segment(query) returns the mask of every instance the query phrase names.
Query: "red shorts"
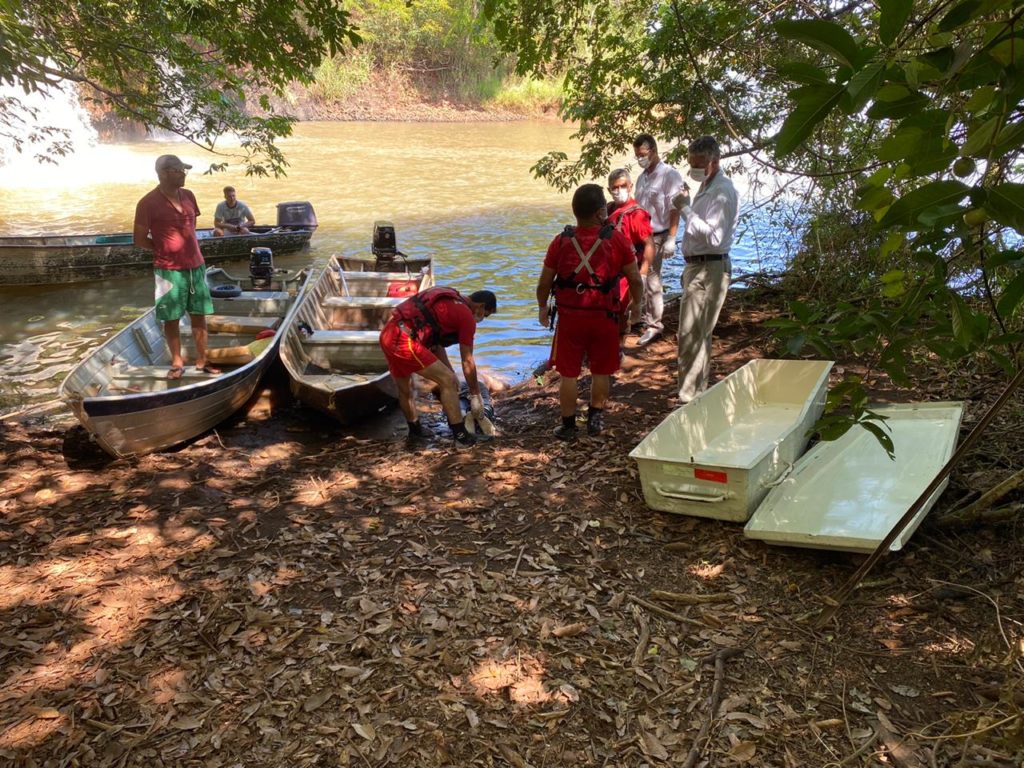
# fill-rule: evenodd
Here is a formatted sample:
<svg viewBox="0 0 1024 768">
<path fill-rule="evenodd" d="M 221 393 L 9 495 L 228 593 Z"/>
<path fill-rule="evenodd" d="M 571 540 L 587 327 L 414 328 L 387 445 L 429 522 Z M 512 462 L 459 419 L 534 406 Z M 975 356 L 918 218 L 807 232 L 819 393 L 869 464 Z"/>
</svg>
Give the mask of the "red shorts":
<svg viewBox="0 0 1024 768">
<path fill-rule="evenodd" d="M 580 376 L 584 354 L 588 359 L 588 366 L 592 374 L 610 375 L 619 370 L 619 323 L 605 312 L 582 310 L 560 310 L 553 343 L 552 362 L 554 368 L 564 377 L 575 378 Z"/>
<path fill-rule="evenodd" d="M 380 345 L 385 355 L 390 373 L 396 378 L 406 378 L 422 370 L 437 361 L 437 357 L 425 346 L 402 331 L 398 323 L 392 320 L 387 323 L 380 334 Z"/>
</svg>

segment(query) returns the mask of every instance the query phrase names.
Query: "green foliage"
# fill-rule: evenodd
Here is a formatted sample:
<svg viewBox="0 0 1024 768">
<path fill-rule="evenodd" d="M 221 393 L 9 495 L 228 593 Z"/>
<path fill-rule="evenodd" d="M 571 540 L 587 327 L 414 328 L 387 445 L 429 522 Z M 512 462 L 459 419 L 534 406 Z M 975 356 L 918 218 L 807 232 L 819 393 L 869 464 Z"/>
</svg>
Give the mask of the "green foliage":
<svg viewBox="0 0 1024 768">
<path fill-rule="evenodd" d="M 579 121 L 582 150 L 576 159 L 553 152 L 536 164 L 535 172 L 562 189 L 606 173 L 610 156 L 629 148 L 631 137 L 642 128 L 675 145 L 667 155 L 671 163 L 689 140 L 710 132 L 725 143 L 725 156 L 744 156 L 753 184 L 782 171 L 802 180 L 801 193 L 808 204 L 801 245 L 784 283 L 804 298 L 775 326 L 780 345 L 793 354 L 856 352 L 902 385 L 910 385 L 915 363 L 926 359 L 954 365 L 968 356 L 981 356 L 1011 372 L 1019 365 L 1024 295 L 1024 263 L 1004 256 L 1024 234 L 1024 76 L 1024 0 L 879 0 L 840 4 L 819 0 L 797 4 L 708 0 L 701 3 L 575 0 L 488 0 L 485 7 L 506 50 L 517 53 L 521 70 L 541 73 L 558 61 L 568 66 L 563 116 Z M 845 409 L 847 424 L 865 421 L 852 399 L 832 406 Z"/>
<path fill-rule="evenodd" d="M 561 102 L 563 87 L 561 79 L 553 77 L 541 80 L 531 77 L 513 77 L 500 81 L 495 93 L 486 101 L 486 105 L 513 112 L 519 112 L 525 114 L 537 114 L 548 111 L 557 111 Z"/>
<path fill-rule="evenodd" d="M 345 56 L 326 57 L 315 70 L 313 83 L 310 89 L 312 95 L 326 104 L 341 102 L 357 93 L 370 80 L 371 66 L 371 58 L 363 51 L 357 51 Z"/>
<path fill-rule="evenodd" d="M 213 150 L 220 135 L 230 132 L 239 135 L 248 174 L 282 174 L 287 163 L 273 141 L 290 133 L 292 120 L 273 113 L 265 96 L 260 99 L 261 118 L 252 116 L 245 103 L 249 93 L 283 93 L 293 81 L 309 83 L 324 56 L 336 56 L 360 41 L 346 10 L 333 0 L 252 0 L 233 8 L 212 0 L 169 0 L 165 2 L 79 0 L 63 3 L 0 0 L 0 81 L 28 92 L 48 92 L 68 82 L 84 88 L 92 100 L 121 116 L 179 134 L 198 145 Z M 46 131 L 45 116 L 33 113 L 19 99 L 7 99 L 0 117 L 0 133 L 17 134 L 21 125 L 42 122 L 41 131 Z"/>
<path fill-rule="evenodd" d="M 461 96 L 474 96 L 480 91 L 482 85 L 499 78 L 505 69 L 498 61 L 500 54 L 490 24 L 480 16 L 476 0 L 356 0 L 350 5 L 365 42 L 364 49 L 371 58 L 373 68 L 382 71 L 399 70 L 423 84 L 457 92 Z"/>
</svg>

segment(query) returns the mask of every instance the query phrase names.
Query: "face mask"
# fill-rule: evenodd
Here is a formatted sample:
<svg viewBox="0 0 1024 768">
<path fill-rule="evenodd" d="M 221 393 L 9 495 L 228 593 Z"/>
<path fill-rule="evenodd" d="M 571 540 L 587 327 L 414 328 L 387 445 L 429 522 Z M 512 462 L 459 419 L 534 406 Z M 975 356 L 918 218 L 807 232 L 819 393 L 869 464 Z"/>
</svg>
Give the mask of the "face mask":
<svg viewBox="0 0 1024 768">
<path fill-rule="evenodd" d="M 612 190 L 612 196 L 614 201 L 621 204 L 625 203 L 629 197 L 629 190 L 624 187 Z"/>
<path fill-rule="evenodd" d="M 705 169 L 701 168 L 691 168 L 688 174 L 690 178 L 694 181 L 698 183 L 703 183 L 707 177 L 707 173 Z"/>
<path fill-rule="evenodd" d="M 642 156 L 637 158 L 637 162 L 640 168 L 645 169 L 647 168 L 650 162 L 650 156 Z"/>
</svg>

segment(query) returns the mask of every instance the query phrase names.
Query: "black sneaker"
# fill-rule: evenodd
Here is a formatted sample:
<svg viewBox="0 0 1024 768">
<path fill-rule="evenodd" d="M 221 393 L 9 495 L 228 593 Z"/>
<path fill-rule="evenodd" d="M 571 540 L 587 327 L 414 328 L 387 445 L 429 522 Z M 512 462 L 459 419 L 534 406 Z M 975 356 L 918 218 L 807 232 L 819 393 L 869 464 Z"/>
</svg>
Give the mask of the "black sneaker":
<svg viewBox="0 0 1024 768">
<path fill-rule="evenodd" d="M 587 426 L 587 431 L 589 435 L 594 436 L 600 435 L 602 432 L 604 427 L 603 418 L 603 411 L 593 411 L 588 413 Z"/>
<path fill-rule="evenodd" d="M 578 430 L 575 424 L 569 426 L 562 424 L 554 429 L 554 434 L 559 440 L 570 441 L 575 440 L 578 434 Z"/>
<path fill-rule="evenodd" d="M 407 422 L 408 430 L 408 436 L 411 438 L 425 438 L 432 437 L 433 433 L 423 426 L 424 425 L 418 420 L 414 422 Z"/>
<path fill-rule="evenodd" d="M 457 444 L 465 446 L 470 446 L 475 445 L 478 441 L 478 437 L 474 434 L 464 430 L 462 432 L 454 433 L 454 439 Z"/>
</svg>

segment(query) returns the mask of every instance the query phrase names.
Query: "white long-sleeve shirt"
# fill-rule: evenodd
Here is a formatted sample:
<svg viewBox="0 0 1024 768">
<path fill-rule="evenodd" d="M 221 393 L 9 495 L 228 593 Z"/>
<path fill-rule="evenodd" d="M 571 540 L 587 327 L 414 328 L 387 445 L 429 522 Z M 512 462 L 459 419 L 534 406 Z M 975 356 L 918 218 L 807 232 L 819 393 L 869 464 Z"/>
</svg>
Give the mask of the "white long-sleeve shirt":
<svg viewBox="0 0 1024 768">
<path fill-rule="evenodd" d="M 727 254 L 731 248 L 739 216 L 738 194 L 731 180 L 721 170 L 708 182 L 704 183 L 691 204 L 680 209 L 685 219 L 685 225 L 682 247 L 683 257 L 700 255 Z"/>
<path fill-rule="evenodd" d="M 650 214 L 652 229 L 657 234 L 670 228 L 673 209 L 672 198 L 682 190 L 683 182 L 681 173 L 661 159 L 653 169 L 646 170 L 639 175 L 636 184 L 634 198 L 639 205 Z"/>
</svg>

